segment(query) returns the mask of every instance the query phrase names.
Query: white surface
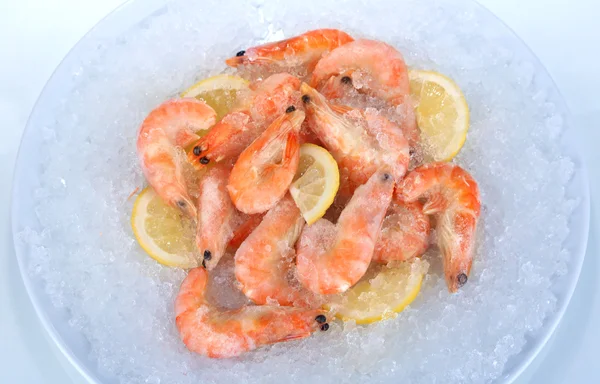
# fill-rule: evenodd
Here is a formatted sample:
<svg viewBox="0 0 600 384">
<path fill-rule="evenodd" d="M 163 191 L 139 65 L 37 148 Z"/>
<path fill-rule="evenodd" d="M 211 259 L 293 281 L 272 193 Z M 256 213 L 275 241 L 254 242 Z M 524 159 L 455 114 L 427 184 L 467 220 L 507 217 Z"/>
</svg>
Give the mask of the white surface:
<svg viewBox="0 0 600 384">
<path fill-rule="evenodd" d="M 66 383 L 71 375 L 76 382 L 82 382 L 61 356 L 56 356 L 39 325 L 23 287 L 14 257 L 9 226 L 10 184 L 14 160 L 24 124 L 38 94 L 53 70 L 76 41 L 103 16 L 119 4 L 122 0 L 55 0 L 51 2 L 28 0 L 17 3 L 0 0 L 0 120 L 2 124 L 0 130 L 0 231 L 2 251 L 0 258 L 0 341 L 0 383 Z M 520 1 L 516 0 L 481 0 L 484 4 L 515 30 L 532 49 L 553 76 L 573 113 L 575 125 L 582 139 L 582 148 L 589 167 L 592 192 L 592 213 L 591 234 L 597 232 L 600 214 L 596 204 L 600 191 L 600 156 L 593 143 L 599 143 L 598 122 L 593 120 L 600 112 L 596 89 L 600 89 L 600 73 L 592 70 L 600 58 L 597 47 L 600 42 L 600 27 L 596 19 L 600 6 L 591 0 Z M 595 277 L 600 271 L 596 257 L 600 248 L 598 240 L 591 235 L 580 281 L 564 319 L 551 342 L 534 364 L 518 382 L 523 383 L 580 383 L 596 381 L 600 373 L 595 357 L 600 353 L 600 329 L 595 325 L 600 323 L 600 282 Z"/>
</svg>

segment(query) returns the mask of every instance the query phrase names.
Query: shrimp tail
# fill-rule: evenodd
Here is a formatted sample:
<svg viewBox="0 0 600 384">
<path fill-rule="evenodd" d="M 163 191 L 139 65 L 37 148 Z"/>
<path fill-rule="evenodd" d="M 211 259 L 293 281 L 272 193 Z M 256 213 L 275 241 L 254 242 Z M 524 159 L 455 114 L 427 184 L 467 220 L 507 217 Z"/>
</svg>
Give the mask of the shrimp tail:
<svg viewBox="0 0 600 384">
<path fill-rule="evenodd" d="M 297 159 L 299 158 L 300 144 L 299 134 L 297 130 L 289 132 L 287 137 L 285 151 L 283 155 L 282 162 L 282 167 L 286 168 L 290 168 L 290 166 L 294 166 L 294 168 L 297 168 Z"/>
<path fill-rule="evenodd" d="M 265 214 L 256 214 L 254 215 L 250 215 L 235 231 L 232 238 L 229 243 L 229 246 L 235 248 L 239 248 L 244 241 L 258 226 L 261 222 Z"/>
<path fill-rule="evenodd" d="M 295 173 L 298 164 L 300 145 L 300 140 L 298 132 L 288 132 L 284 152 L 282 158 L 281 163 L 277 164 L 271 164 L 265 165 L 264 170 L 265 173 L 271 173 L 279 169 L 284 170 L 288 170 Z"/>
</svg>

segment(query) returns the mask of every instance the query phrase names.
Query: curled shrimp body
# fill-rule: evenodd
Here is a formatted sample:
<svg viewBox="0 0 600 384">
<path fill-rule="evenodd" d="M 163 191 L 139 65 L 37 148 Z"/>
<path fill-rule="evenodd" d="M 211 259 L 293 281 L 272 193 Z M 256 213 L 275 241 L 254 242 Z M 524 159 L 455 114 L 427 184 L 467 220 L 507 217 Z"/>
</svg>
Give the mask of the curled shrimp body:
<svg viewBox="0 0 600 384">
<path fill-rule="evenodd" d="M 419 202 L 407 203 L 393 199 L 382 225 L 380 236 L 376 244 L 373 256 L 373 261 L 383 263 L 387 263 L 391 261 L 406 261 L 422 255 L 426 250 L 429 244 L 430 224 L 428 216 L 423 213 L 423 205 Z"/>
<path fill-rule="evenodd" d="M 150 112 L 143 122 L 139 130 L 137 140 L 137 151 L 143 172 L 149 183 L 163 200 L 171 206 L 180 208 L 188 217 L 196 219 L 196 210 L 195 203 L 191 200 L 185 183 L 183 171 L 185 163 L 185 157 L 180 150 L 198 139 L 195 132 L 207 129 L 215 124 L 216 114 L 214 110 L 202 101 L 190 98 L 168 100 Z"/>
<path fill-rule="evenodd" d="M 240 155 L 231 172 L 228 188 L 229 194 L 237 209 L 248 214 L 260 213 L 269 210 L 283 197 L 292 181 L 297 169 L 299 161 L 299 130 L 305 116 L 304 112 L 296 109 L 284 114 L 277 119 L 249 146 Z"/>
<path fill-rule="evenodd" d="M 411 172 L 399 183 L 397 192 L 400 198 L 408 202 L 412 202 L 422 198 L 427 199 L 422 209 L 425 214 L 436 216 L 436 232 L 437 242 L 443 257 L 444 269 L 447 286 L 450 292 L 455 292 L 467 282 L 473 260 L 474 244 L 477 224 L 480 213 L 480 199 L 478 185 L 468 172 L 456 165 L 447 163 L 434 163 L 421 166 Z"/>
<path fill-rule="evenodd" d="M 238 52 L 236 56 L 226 60 L 227 65 L 234 67 L 241 65 L 272 65 L 288 67 L 299 66 L 307 66 L 310 71 L 324 53 L 334 49 L 353 40 L 348 34 L 342 31 L 334 29 L 319 29 L 306 32 L 298 36 L 283 40 L 254 47 Z"/>
<path fill-rule="evenodd" d="M 364 184 L 377 170 L 383 167 L 389 168 L 394 178 L 399 181 L 406 172 L 410 158 L 408 142 L 395 124 L 379 114 L 376 110 L 368 108 L 363 111 L 346 107 L 329 104 L 325 97 L 303 82 L 301 89 L 310 127 L 323 144 L 331 153 L 340 166 L 341 185 L 350 185 L 350 194 L 356 186 Z"/>
<path fill-rule="evenodd" d="M 293 76 L 283 73 L 275 74 L 260 82 L 252 85 L 253 91 L 238 107 L 223 117 L 204 137 L 197 139 L 192 148 L 188 152 L 188 160 L 196 169 L 200 170 L 209 164 L 221 162 L 226 159 L 235 159 L 251 143 L 255 140 L 276 117 L 284 113 L 290 106 L 299 104 L 299 92 L 300 80 Z"/>
<path fill-rule="evenodd" d="M 202 178 L 200 184 L 198 202 L 198 213 L 196 243 L 202 259 L 202 266 L 211 271 L 216 266 L 226 250 L 228 244 L 233 237 L 235 229 L 244 221 L 242 215 L 236 211 L 227 191 L 227 185 L 231 167 L 226 164 L 220 164 L 210 169 Z"/>
<path fill-rule="evenodd" d="M 317 64 L 312 74 L 310 85 L 319 90 L 328 98 L 338 98 L 344 95 L 350 88 L 386 101 L 390 106 L 395 106 L 402 116 L 401 123 L 401 128 L 412 147 L 418 140 L 419 134 L 413 109 L 409 97 L 409 82 L 408 71 L 403 57 L 400 52 L 390 45 L 380 41 L 360 39 L 339 47 L 323 57 Z"/>
<path fill-rule="evenodd" d="M 378 238 L 383 220 L 391 200 L 394 188 L 394 179 L 391 174 L 386 171 L 378 171 L 371 176 L 367 183 L 357 188 L 348 204 L 342 212 L 336 225 L 324 219 L 320 219 L 312 225 L 304 228 L 297 246 L 297 271 L 300 282 L 311 291 L 321 294 L 331 294 L 344 292 L 358 281 L 365 273 L 371 261 L 375 245 Z"/>
<path fill-rule="evenodd" d="M 300 286 L 293 285 L 293 277 L 295 253 L 295 244 L 305 224 L 300 212 L 289 193 L 274 207 L 267 213 L 261 223 L 240 246 L 235 255 L 235 274 L 245 295 L 258 305 L 267 304 L 269 300 L 275 300 L 279 305 L 288 306 L 297 306 L 308 307 L 314 300 L 314 295 Z"/>
<path fill-rule="evenodd" d="M 320 329 L 327 330 L 325 311 L 289 307 L 267 306 L 246 306 L 236 310 L 220 310 L 206 300 L 205 295 L 208 277 L 208 272 L 202 268 L 196 268 L 191 270 L 182 284 L 175 303 L 176 324 L 183 342 L 192 351 L 213 358 L 223 358 L 234 357 L 268 344 L 305 338 Z"/>
</svg>

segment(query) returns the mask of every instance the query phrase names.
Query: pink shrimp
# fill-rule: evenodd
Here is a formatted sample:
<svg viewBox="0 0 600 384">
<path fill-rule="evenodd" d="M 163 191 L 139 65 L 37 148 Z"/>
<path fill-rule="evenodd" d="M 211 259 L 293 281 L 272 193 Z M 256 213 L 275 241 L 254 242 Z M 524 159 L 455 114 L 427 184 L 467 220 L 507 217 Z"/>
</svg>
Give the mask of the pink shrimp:
<svg viewBox="0 0 600 384">
<path fill-rule="evenodd" d="M 168 100 L 153 110 L 145 119 L 140 128 L 137 139 L 137 151 L 144 174 L 149 183 L 163 200 L 171 206 L 180 208 L 187 216 L 196 219 L 196 207 L 189 194 L 184 177 L 185 157 L 181 151 L 199 138 L 194 132 L 207 129 L 215 124 L 216 114 L 214 110 L 202 101 L 191 98 Z"/>
<path fill-rule="evenodd" d="M 437 242 L 443 257 L 445 276 L 447 285 L 450 292 L 455 292 L 467 282 L 473 259 L 475 235 L 478 220 L 480 213 L 480 201 L 478 185 L 471 175 L 457 165 L 446 163 L 433 163 L 418 167 L 407 175 L 405 179 L 399 183 L 397 192 L 400 198 L 408 202 L 412 202 L 422 198 L 427 200 L 423 207 L 423 213 L 430 215 L 436 215 L 436 230 Z"/>
<path fill-rule="evenodd" d="M 240 155 L 231 172 L 228 188 L 229 194 L 237 209 L 248 214 L 260 213 L 269 210 L 283 197 L 292 181 L 297 169 L 299 161 L 299 130 L 305 116 L 303 111 L 292 109 L 277 119 L 249 146 Z"/>
<path fill-rule="evenodd" d="M 320 219 L 312 225 L 304 228 L 297 246 L 297 271 L 300 282 L 311 291 L 321 294 L 331 294 L 343 292 L 356 283 L 365 273 L 371 261 L 375 245 L 380 233 L 381 226 L 386 212 L 391 201 L 394 188 L 394 177 L 387 171 L 378 171 L 371 176 L 367 183 L 357 188 L 348 204 L 342 212 L 336 225 L 325 219 Z"/>
<path fill-rule="evenodd" d="M 225 358 L 237 356 L 265 345 L 269 344 L 306 338 L 319 329 L 325 331 L 329 328 L 326 315 L 323 310 L 273 306 L 245 306 L 236 310 L 220 310 L 206 300 L 205 296 L 208 277 L 208 272 L 202 268 L 196 268 L 191 270 L 183 282 L 175 302 L 176 325 L 183 343 L 192 351 L 213 358 Z"/>
<path fill-rule="evenodd" d="M 231 167 L 227 164 L 219 164 L 210 169 L 201 179 L 200 184 L 198 202 L 198 212 L 196 244 L 202 258 L 202 266 L 211 271 L 216 266 L 223 255 L 229 242 L 232 238 L 236 229 L 244 220 L 244 215 L 236 211 L 227 191 L 227 184 Z"/>
<path fill-rule="evenodd" d="M 289 194 L 267 213 L 260 224 L 241 245 L 235 256 L 235 275 L 241 286 L 243 292 L 255 303 L 260 305 L 265 304 L 270 300 L 274 300 L 280 305 L 288 306 L 292 305 L 306 307 L 316 303 L 313 293 L 298 286 L 293 285 L 293 277 L 295 253 L 295 244 L 305 223 L 298 208 Z"/>
<path fill-rule="evenodd" d="M 340 168 L 341 184 L 346 186 L 350 194 L 356 186 L 364 184 L 375 171 L 384 166 L 389 168 L 395 180 L 401 179 L 406 172 L 410 156 L 408 143 L 396 125 L 379 114 L 375 110 L 368 108 L 364 111 L 341 106 L 335 106 L 328 103 L 324 96 L 303 82 L 301 89 L 310 127 L 337 161 Z"/>
<path fill-rule="evenodd" d="M 379 238 L 376 244 L 373 256 L 373 261 L 383 263 L 387 263 L 391 261 L 406 261 L 422 255 L 427 250 L 430 230 L 430 224 L 428 216 L 424 214 L 422 210 L 423 206 L 420 202 L 406 203 L 393 199 L 384 220 Z"/>
<path fill-rule="evenodd" d="M 379 41 L 360 39 L 339 47 L 327 54 L 318 62 L 312 74 L 311 86 L 318 89 L 328 98 L 339 98 L 351 89 L 355 89 L 359 91 L 381 99 L 397 109 L 401 118 L 401 128 L 412 148 L 418 142 L 419 134 L 412 104 L 409 98 L 409 84 L 408 71 L 404 59 L 400 52 L 388 44 Z"/>
<path fill-rule="evenodd" d="M 229 113 L 203 137 L 196 141 L 188 153 L 188 161 L 197 169 L 201 169 L 211 162 L 220 162 L 226 159 L 234 159 L 251 143 L 258 137 L 273 120 L 291 106 L 299 106 L 299 92 L 300 80 L 288 74 L 281 73 L 273 75 L 261 82 L 253 85 L 254 90 L 251 96 L 233 111 Z"/>
<path fill-rule="evenodd" d="M 306 66 L 310 72 L 315 64 L 321 57 L 325 53 L 354 40 L 348 34 L 342 31 L 334 29 L 318 29 L 284 40 L 250 48 L 244 51 L 238 52 L 235 57 L 226 60 L 227 65 L 234 67 L 241 65 L 272 65 L 285 67 Z"/>
</svg>

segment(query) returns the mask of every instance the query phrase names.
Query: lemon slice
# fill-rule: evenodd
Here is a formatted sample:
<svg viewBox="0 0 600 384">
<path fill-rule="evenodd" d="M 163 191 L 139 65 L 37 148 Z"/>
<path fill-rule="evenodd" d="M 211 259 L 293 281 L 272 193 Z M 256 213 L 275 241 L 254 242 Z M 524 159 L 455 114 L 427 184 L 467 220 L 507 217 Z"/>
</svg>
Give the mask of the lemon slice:
<svg viewBox="0 0 600 384">
<path fill-rule="evenodd" d="M 392 262 L 386 265 L 373 264 L 364 277 L 358 283 L 342 294 L 336 296 L 325 307 L 329 310 L 334 311 L 337 317 L 345 321 L 355 320 L 357 324 L 367 324 L 394 317 L 413 301 L 419 293 L 423 277 L 428 270 L 429 264 L 423 260 L 416 258 L 406 262 Z"/>
<path fill-rule="evenodd" d="M 309 225 L 313 223 L 323 216 L 333 202 L 339 187 L 339 172 L 337 163 L 327 150 L 314 144 L 307 143 L 300 146 L 300 160 L 297 172 L 295 178 L 290 187 L 290 191 L 291 195 L 306 221 Z"/>
<path fill-rule="evenodd" d="M 195 243 L 195 229 L 192 221 L 182 215 L 178 209 L 167 206 L 152 188 L 148 187 L 143 190 L 137 198 L 134 204 L 131 221 L 134 234 L 141 247 L 153 258 L 160 263 L 169 266 L 185 268 L 192 268 L 198 266 L 198 258 Z"/>
<path fill-rule="evenodd" d="M 241 77 L 226 75 L 218 75 L 200 81 L 189 88 L 182 93 L 180 97 L 195 97 L 203 100 L 217 112 L 217 120 L 220 120 L 236 103 L 239 95 L 243 92 L 249 89 L 249 82 Z"/>
<path fill-rule="evenodd" d="M 417 121 L 425 146 L 425 154 L 437 161 L 449 161 L 458 153 L 464 144 L 469 126 L 469 110 L 466 100 L 459 87 L 452 80 L 445 76 L 435 72 L 419 70 L 410 70 L 409 74 L 411 95 L 415 101 Z"/>
</svg>

